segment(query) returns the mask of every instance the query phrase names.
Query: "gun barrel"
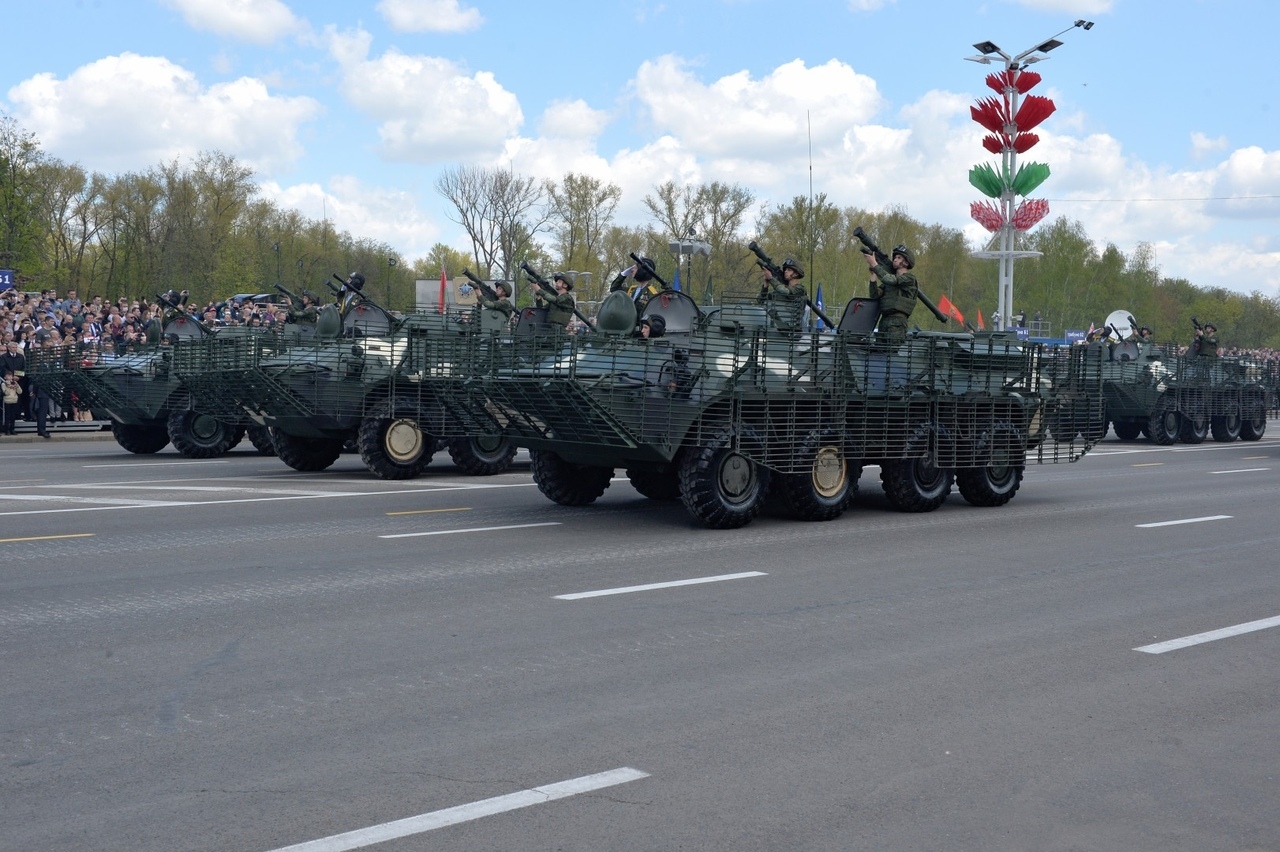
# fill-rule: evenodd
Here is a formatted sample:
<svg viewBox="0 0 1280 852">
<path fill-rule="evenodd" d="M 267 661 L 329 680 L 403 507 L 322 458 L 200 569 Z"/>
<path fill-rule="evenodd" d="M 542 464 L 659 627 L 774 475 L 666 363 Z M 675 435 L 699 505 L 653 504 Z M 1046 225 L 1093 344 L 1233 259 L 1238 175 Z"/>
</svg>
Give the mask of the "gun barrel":
<svg viewBox="0 0 1280 852">
<path fill-rule="evenodd" d="M 632 252 L 628 255 L 636 262 L 637 267 L 643 267 L 651 274 L 654 280 L 658 281 L 664 289 L 670 289 L 670 285 L 660 276 L 652 265 L 644 262 L 636 253 Z"/>
</svg>

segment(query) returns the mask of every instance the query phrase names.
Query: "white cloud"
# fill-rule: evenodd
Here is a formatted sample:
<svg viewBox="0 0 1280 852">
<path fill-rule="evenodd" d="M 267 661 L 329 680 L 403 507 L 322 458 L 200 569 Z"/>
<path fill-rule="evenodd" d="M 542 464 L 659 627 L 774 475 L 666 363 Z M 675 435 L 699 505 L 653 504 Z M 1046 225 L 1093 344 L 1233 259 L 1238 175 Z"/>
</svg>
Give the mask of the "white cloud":
<svg viewBox="0 0 1280 852">
<path fill-rule="evenodd" d="M 463 32 L 478 28 L 484 20 L 479 11 L 473 8 L 463 8 L 457 0 L 382 0 L 376 8 L 395 29 L 402 32 Z"/>
<path fill-rule="evenodd" d="M 284 187 L 275 182 L 264 182 L 260 187 L 261 194 L 282 209 L 294 209 L 316 222 L 326 218 L 337 231 L 346 231 L 358 237 L 372 237 L 395 247 L 411 261 L 428 253 L 432 245 L 441 240 L 440 226 L 418 207 L 413 196 L 405 191 L 371 186 L 354 177 L 341 175 L 332 178 L 327 188 L 313 182 Z"/>
<path fill-rule="evenodd" d="M 1191 137 L 1193 155 L 1198 159 L 1224 149 L 1229 145 L 1226 136 L 1219 136 L 1215 138 L 1211 138 L 1200 132 L 1192 132 Z"/>
<path fill-rule="evenodd" d="M 1078 14 L 1093 15 L 1111 12 L 1114 4 L 1113 0 L 1014 0 L 1018 5 L 1044 12 L 1061 12 L 1074 15 Z"/>
<path fill-rule="evenodd" d="M 746 71 L 726 76 L 707 86 L 689 71 L 686 63 L 676 57 L 664 56 L 641 64 L 634 85 L 636 94 L 652 117 L 655 131 L 677 134 L 692 149 L 714 156 L 747 156 L 765 159 L 807 149 L 810 128 L 815 145 L 838 138 L 849 125 L 869 119 L 883 105 L 874 81 L 835 59 L 810 69 L 799 59 L 780 66 L 763 79 L 754 81 Z"/>
<path fill-rule="evenodd" d="M 40 74 L 21 83 L 8 92 L 18 120 L 40 139 L 43 147 L 64 159 L 92 164 L 95 170 L 109 171 L 144 169 L 175 158 L 190 158 L 200 151 L 215 149 L 234 154 L 243 164 L 255 169 L 269 169 L 289 164 L 304 154 L 298 138 L 301 126 L 321 113 L 320 104 L 308 97 L 274 96 L 260 80 L 246 77 L 204 88 L 190 71 L 163 58 L 124 53 L 84 65 L 61 81 L 51 74 Z"/>
<path fill-rule="evenodd" d="M 376 58 L 367 58 L 371 40 L 367 33 L 341 34 L 328 32 L 329 50 L 341 67 L 343 94 L 356 108 L 377 122 L 384 155 L 392 160 L 424 163 L 453 160 L 479 161 L 501 152 L 505 139 L 516 132 L 523 122 L 523 113 L 515 96 L 500 85 L 490 72 L 478 72 L 472 75 L 448 59 L 405 54 L 393 49 Z"/>
<path fill-rule="evenodd" d="M 197 30 L 207 31 L 239 40 L 259 44 L 268 44 L 280 38 L 305 29 L 304 25 L 281 0 L 161 0 L 164 4 L 180 12 L 188 25 Z"/>
</svg>

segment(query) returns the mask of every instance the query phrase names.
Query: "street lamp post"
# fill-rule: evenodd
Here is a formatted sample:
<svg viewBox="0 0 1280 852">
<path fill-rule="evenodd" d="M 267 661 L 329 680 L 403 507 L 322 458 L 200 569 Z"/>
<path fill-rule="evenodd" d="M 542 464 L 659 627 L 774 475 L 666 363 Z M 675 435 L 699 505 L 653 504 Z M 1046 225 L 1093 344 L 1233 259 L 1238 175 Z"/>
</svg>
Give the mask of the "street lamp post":
<svg viewBox="0 0 1280 852">
<path fill-rule="evenodd" d="M 703 240 L 695 239 L 697 233 L 691 228 L 683 239 L 669 241 L 669 251 L 676 256 L 677 270 L 682 259 L 687 257 L 686 278 L 686 287 L 692 288 L 692 259 L 695 254 L 699 254 L 709 257 L 711 249 L 711 244 Z"/>
<path fill-rule="evenodd" d="M 1036 136 L 1019 132 L 1030 127 L 1019 128 L 1016 118 L 1019 113 L 1019 97 L 1035 83 L 1019 85 L 1019 78 L 1028 66 L 1048 58 L 1047 53 L 1063 44 L 1057 38 L 1077 27 L 1089 31 L 1094 25 L 1092 21 L 1076 20 L 1073 25 L 1028 49 L 1014 55 L 1009 54 L 990 41 L 973 44 L 980 54 L 965 59 L 986 65 L 998 62 L 1004 64 L 1005 72 L 1000 77 L 1005 104 L 1000 112 L 1004 120 L 1000 135 L 1004 186 L 999 195 L 999 250 L 974 252 L 973 257 L 999 260 L 997 309 L 1000 316 L 998 330 L 1006 330 L 1014 314 L 1013 293 L 1013 265 L 1015 258 L 1040 257 L 1040 252 L 1015 250 L 1015 232 L 1020 229 L 1016 224 L 1023 224 L 1023 229 L 1030 227 L 1039 219 L 1029 211 L 1024 223 L 1016 223 L 1014 179 L 1017 175 L 1017 154 L 1035 144 Z M 1047 213 L 1047 206 L 1041 200 L 1040 217 Z"/>
</svg>

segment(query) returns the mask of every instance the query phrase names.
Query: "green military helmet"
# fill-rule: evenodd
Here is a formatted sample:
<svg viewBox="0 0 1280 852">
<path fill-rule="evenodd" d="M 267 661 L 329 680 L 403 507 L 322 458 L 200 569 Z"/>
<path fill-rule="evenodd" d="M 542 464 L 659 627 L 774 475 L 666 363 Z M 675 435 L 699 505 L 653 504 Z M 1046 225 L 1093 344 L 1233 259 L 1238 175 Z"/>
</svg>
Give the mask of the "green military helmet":
<svg viewBox="0 0 1280 852">
<path fill-rule="evenodd" d="M 300 293 L 301 297 L 309 299 L 314 303 L 319 301 L 319 297 L 317 295 L 313 290 L 309 289 L 305 289 Z"/>
<path fill-rule="evenodd" d="M 1216 325 L 1211 322 L 1207 322 L 1203 324 L 1203 329 L 1207 331 L 1217 331 Z"/>
<path fill-rule="evenodd" d="M 574 286 L 572 278 L 568 273 L 562 272 L 556 272 L 552 277 L 552 281 L 562 281 L 565 283 L 567 291 L 572 291 Z"/>
<path fill-rule="evenodd" d="M 494 282 L 493 289 L 498 292 L 505 298 L 509 298 L 511 294 L 511 286 L 506 280 L 499 280 Z"/>
<path fill-rule="evenodd" d="M 902 255 L 907 264 L 908 269 L 914 269 L 914 257 L 911 251 L 903 244 L 899 244 L 893 248 L 892 255 Z"/>
<path fill-rule="evenodd" d="M 792 269 L 796 275 L 796 280 L 803 279 L 805 275 L 803 268 L 792 258 L 788 256 L 781 265 L 781 269 L 785 272 L 786 269 Z"/>
</svg>

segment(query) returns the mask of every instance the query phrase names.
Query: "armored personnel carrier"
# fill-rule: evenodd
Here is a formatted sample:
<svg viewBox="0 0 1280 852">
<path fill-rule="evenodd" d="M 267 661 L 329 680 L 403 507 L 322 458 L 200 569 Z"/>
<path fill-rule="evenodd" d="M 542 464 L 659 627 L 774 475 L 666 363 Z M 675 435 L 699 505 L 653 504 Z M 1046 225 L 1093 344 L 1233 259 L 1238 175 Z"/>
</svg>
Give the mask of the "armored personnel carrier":
<svg viewBox="0 0 1280 852">
<path fill-rule="evenodd" d="M 469 377 L 464 365 L 448 359 L 440 350 L 447 339 L 494 333 L 490 325 L 506 323 L 484 311 L 469 324 L 444 314 L 413 314 L 399 319 L 371 301 L 347 279 L 338 291 L 338 304 L 321 308 L 313 332 L 306 335 L 244 337 L 237 340 L 209 340 L 204 347 L 183 348 L 176 363 L 183 380 L 218 402 L 226 414 L 237 411 L 270 430 L 275 450 L 285 463 L 299 471 L 321 471 L 335 463 L 347 442 L 355 443 L 367 468 L 382 479 L 406 479 L 419 475 L 439 448 L 446 447 L 457 465 L 471 475 L 490 475 L 507 469 L 516 451 L 482 410 L 451 414 L 440 402 L 435 386 Z"/>
<path fill-rule="evenodd" d="M 1106 403 L 1105 415 L 1120 440 L 1135 440 L 1142 434 L 1161 446 L 1179 442 L 1198 444 L 1210 436 L 1218 442 L 1257 441 L 1265 434 L 1268 414 L 1276 405 L 1267 373 L 1275 367 L 1244 357 L 1203 357 L 1193 352 L 1179 353 L 1177 346 L 1131 339 L 1132 317 L 1127 311 L 1116 311 L 1107 318 L 1111 333 L 1105 342 L 1094 344 L 1102 354 L 1103 389 Z"/>
<path fill-rule="evenodd" d="M 150 329 L 146 344 L 120 355 L 100 350 L 97 345 L 69 344 L 55 350 L 39 350 L 31 368 L 55 398 L 69 390 L 99 417 L 110 418 L 113 436 L 120 446 L 135 454 L 152 454 L 172 443 L 177 451 L 188 458 L 207 458 L 222 455 L 237 445 L 247 433 L 258 452 L 269 455 L 275 451 L 268 432 L 248 419 L 243 411 L 226 413 L 204 403 L 209 401 L 184 384 L 172 367 L 175 352 L 200 340 L 239 333 L 242 329 L 211 329 L 179 310 L 177 304 L 168 302 L 170 308 L 162 330 Z"/>
<path fill-rule="evenodd" d="M 680 499 L 690 514 L 706 527 L 738 528 L 756 517 L 770 495 L 794 518 L 829 521 L 841 515 L 855 496 L 863 464 L 879 464 L 884 491 L 894 508 L 918 513 L 938 508 L 956 483 L 967 502 L 987 506 L 1006 504 L 1019 489 L 1028 455 L 1039 461 L 1074 461 L 1093 445 L 1088 437 L 1058 438 L 1045 427 L 1049 419 L 1101 419 L 1100 383 L 1084 352 L 1053 352 L 1000 335 L 914 333 L 901 346 L 889 346 L 871 333 L 879 307 L 869 300 L 855 299 L 846 307 L 836 334 L 800 332 L 794 316 L 772 304 L 727 304 L 705 315 L 683 292 L 666 291 L 648 302 L 641 317 L 625 293 L 612 293 L 602 302 L 595 336 L 560 336 L 538 348 L 503 347 L 472 361 L 483 375 L 458 390 L 483 395 L 486 407 L 512 442 L 530 448 L 535 482 L 546 497 L 564 505 L 589 505 L 605 492 L 616 469 L 622 468 L 637 491 L 653 499 Z M 666 335 L 657 339 L 634 336 L 638 319 L 663 316 Z"/>
</svg>

